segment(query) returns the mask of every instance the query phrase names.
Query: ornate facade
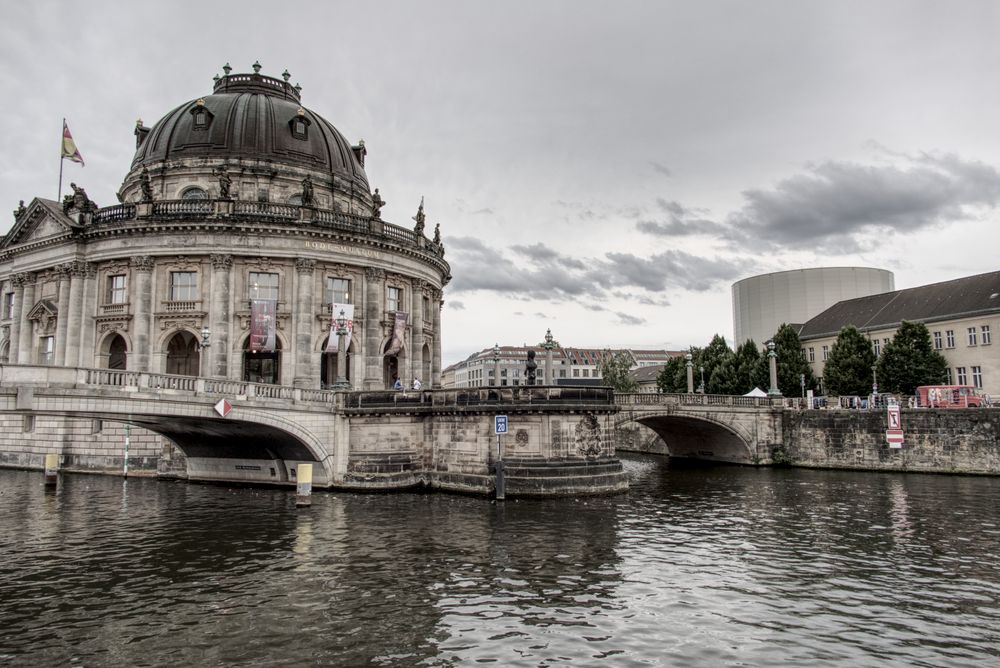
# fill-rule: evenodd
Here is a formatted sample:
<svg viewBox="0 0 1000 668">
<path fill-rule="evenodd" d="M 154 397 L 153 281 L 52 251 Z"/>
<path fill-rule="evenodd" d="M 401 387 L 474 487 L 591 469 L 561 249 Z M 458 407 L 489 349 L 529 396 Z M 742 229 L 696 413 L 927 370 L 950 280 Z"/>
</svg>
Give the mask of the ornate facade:
<svg viewBox="0 0 1000 668">
<path fill-rule="evenodd" d="M 381 220 L 382 196 L 371 193 L 364 169 L 366 151 L 363 141 L 352 145 L 325 119 L 300 105 L 300 87 L 260 74 L 256 64 L 253 74 L 230 74 L 217 78 L 212 94 L 180 105 L 151 127 L 136 123 L 136 155 L 118 193 L 120 204 L 100 208 L 78 187 L 61 203 L 38 198 L 15 212 L 15 225 L 0 242 L 0 282 L 3 299 L 0 326 L 0 362 L 125 369 L 130 371 L 207 376 L 313 388 L 330 387 L 338 376 L 337 355 L 326 352 L 331 328 L 331 302 L 354 304 L 354 323 L 344 373 L 353 389 L 378 389 L 419 378 L 424 385 L 441 385 L 441 292 L 451 277 L 439 235 L 426 239 L 421 204 L 417 231 Z M 249 346 L 253 299 L 276 300 L 275 350 L 254 350 Z M 391 353 L 394 330 L 403 332 L 400 350 Z"/>
</svg>

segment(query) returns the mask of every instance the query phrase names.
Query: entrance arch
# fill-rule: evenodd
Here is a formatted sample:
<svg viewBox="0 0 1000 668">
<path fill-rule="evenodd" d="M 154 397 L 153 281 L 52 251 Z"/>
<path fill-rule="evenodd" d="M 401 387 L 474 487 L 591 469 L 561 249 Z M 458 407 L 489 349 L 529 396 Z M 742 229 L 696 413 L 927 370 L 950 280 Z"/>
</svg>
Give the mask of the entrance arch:
<svg viewBox="0 0 1000 668">
<path fill-rule="evenodd" d="M 269 384 L 280 384 L 281 373 L 281 355 L 282 345 L 280 337 L 275 336 L 275 350 L 270 352 L 258 351 L 252 351 L 249 347 L 251 336 L 247 336 L 243 344 L 243 380 L 250 382 Z"/>
<path fill-rule="evenodd" d="M 127 367 L 127 344 L 125 340 L 121 335 L 116 333 L 103 342 L 101 353 L 102 359 L 106 361 L 106 369 L 125 370 Z"/>
<path fill-rule="evenodd" d="M 427 387 L 431 386 L 432 363 L 430 346 L 428 344 L 424 344 L 421 356 L 421 374 L 420 379 Z"/>
<path fill-rule="evenodd" d="M 634 421 L 654 431 L 664 441 L 670 458 L 691 459 L 741 464 L 755 464 L 754 448 L 747 438 L 725 424 L 700 417 L 671 414 L 665 415 L 637 416 Z"/>
<path fill-rule="evenodd" d="M 167 350 L 165 372 L 174 375 L 199 376 L 200 352 L 198 348 L 198 340 L 191 332 L 181 330 L 174 334 L 167 343 L 166 350 Z"/>
<path fill-rule="evenodd" d="M 324 339 L 320 348 L 321 352 L 321 361 L 320 374 L 321 388 L 326 389 L 333 387 L 338 377 L 338 354 L 325 352 L 329 341 L 329 337 Z M 356 352 L 356 338 L 352 337 L 351 341 L 347 348 L 345 357 L 346 375 L 349 385 L 353 387 L 353 373 L 354 355 Z"/>
</svg>

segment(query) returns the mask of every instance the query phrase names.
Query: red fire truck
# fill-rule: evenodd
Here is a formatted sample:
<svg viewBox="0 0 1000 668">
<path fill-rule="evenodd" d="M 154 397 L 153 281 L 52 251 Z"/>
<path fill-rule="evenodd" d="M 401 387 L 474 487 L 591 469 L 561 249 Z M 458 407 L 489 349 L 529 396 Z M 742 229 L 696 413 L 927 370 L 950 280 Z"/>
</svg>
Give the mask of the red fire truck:
<svg viewBox="0 0 1000 668">
<path fill-rule="evenodd" d="M 916 388 L 918 399 L 918 405 L 922 407 L 951 408 L 962 408 L 981 407 L 983 403 L 983 397 L 977 393 L 975 387 L 964 385 L 933 385 L 929 386 L 920 386 Z"/>
</svg>

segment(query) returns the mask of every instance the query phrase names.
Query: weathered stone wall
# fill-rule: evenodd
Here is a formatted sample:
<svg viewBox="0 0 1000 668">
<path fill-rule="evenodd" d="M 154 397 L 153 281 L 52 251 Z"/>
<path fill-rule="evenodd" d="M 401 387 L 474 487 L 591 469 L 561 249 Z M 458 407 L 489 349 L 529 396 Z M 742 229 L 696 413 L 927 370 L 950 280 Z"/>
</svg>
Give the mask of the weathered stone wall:
<svg viewBox="0 0 1000 668">
<path fill-rule="evenodd" d="M 805 467 L 962 473 L 1000 474 L 1000 409 L 917 409 L 901 411 L 901 420 L 906 439 L 901 449 L 891 449 L 885 441 L 886 415 L 884 411 L 784 411 L 784 453 L 775 453 L 776 460 L 783 459 L 792 465 Z"/>
</svg>

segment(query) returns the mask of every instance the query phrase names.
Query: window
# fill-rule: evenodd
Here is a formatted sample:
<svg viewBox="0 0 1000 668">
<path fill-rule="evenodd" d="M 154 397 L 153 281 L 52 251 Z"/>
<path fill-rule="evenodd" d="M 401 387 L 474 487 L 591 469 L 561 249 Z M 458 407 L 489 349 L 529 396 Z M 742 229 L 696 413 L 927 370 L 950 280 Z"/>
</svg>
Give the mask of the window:
<svg viewBox="0 0 1000 668">
<path fill-rule="evenodd" d="M 976 327 L 970 327 L 967 329 L 968 337 L 968 346 L 977 346 L 977 331 Z"/>
<path fill-rule="evenodd" d="M 122 304 L 126 303 L 127 291 L 126 275 L 108 275 L 107 281 L 106 304 Z"/>
<path fill-rule="evenodd" d="M 827 345 L 823 345 L 825 346 L 822 346 L 822 357 L 823 361 L 827 361 L 829 356 L 829 348 Z"/>
<path fill-rule="evenodd" d="M 814 347 L 809 347 L 808 351 L 809 357 L 809 362 L 815 362 L 815 351 Z"/>
<path fill-rule="evenodd" d="M 351 289 L 351 281 L 347 279 L 332 277 L 327 277 L 325 299 L 325 303 L 330 304 L 334 303 L 343 304 L 352 304 L 350 295 Z"/>
<path fill-rule="evenodd" d="M 387 302 L 386 307 L 388 311 L 398 311 L 401 303 L 402 291 L 400 288 L 392 287 L 387 287 Z"/>
<path fill-rule="evenodd" d="M 12 319 L 14 314 L 14 292 L 9 292 L 4 294 L 3 307 L 3 317 L 6 319 Z"/>
<path fill-rule="evenodd" d="M 203 130 L 207 128 L 209 123 L 208 120 L 208 115 L 204 108 L 197 108 L 193 113 L 193 125 L 195 130 Z"/>
<path fill-rule="evenodd" d="M 989 325 L 983 325 L 981 328 L 981 345 L 991 345 L 991 333 Z"/>
<path fill-rule="evenodd" d="M 197 274 L 194 272 L 170 272 L 170 301 L 192 301 L 197 299 Z"/>
<path fill-rule="evenodd" d="M 203 189 L 199 187 L 188 187 L 181 194 L 181 199 L 186 200 L 208 200 L 208 193 Z"/>
<path fill-rule="evenodd" d="M 571 371 L 573 371 L 573 376 L 574 378 L 578 378 L 580 375 L 580 369 L 576 368 L 575 368 Z"/>
<path fill-rule="evenodd" d="M 940 350 L 943 348 L 943 344 L 942 335 L 940 331 L 934 331 L 933 334 L 933 345 L 935 350 Z"/>
<path fill-rule="evenodd" d="M 50 336 L 42 337 L 39 342 L 39 349 L 38 360 L 40 365 L 52 365 L 54 361 L 54 337 Z"/>
<path fill-rule="evenodd" d="M 956 367 L 957 382 L 955 383 L 958 385 L 967 385 L 966 367 Z"/>
<path fill-rule="evenodd" d="M 946 384 L 950 385 L 953 384 L 953 372 L 950 367 L 945 369 Z"/>
<path fill-rule="evenodd" d="M 971 369 L 973 386 L 981 389 L 983 385 L 981 367 L 979 366 L 972 366 Z"/>
<path fill-rule="evenodd" d="M 295 119 L 292 124 L 292 128 L 293 136 L 300 139 L 305 139 L 307 136 L 307 126 L 305 122 L 301 119 Z"/>
<path fill-rule="evenodd" d="M 279 274 L 273 273 L 250 272 L 248 280 L 248 294 L 250 299 L 269 299 L 277 301 L 279 294 Z"/>
<path fill-rule="evenodd" d="M 883 349 L 887 347 L 890 342 L 890 339 L 888 338 L 883 338 L 882 341 L 883 345 Z"/>
<path fill-rule="evenodd" d="M 948 330 L 945 332 L 946 336 L 946 348 L 955 348 L 955 339 L 953 330 Z"/>
<path fill-rule="evenodd" d="M 423 299 L 423 305 L 424 321 L 429 323 L 432 319 L 433 315 L 431 310 L 430 301 L 429 297 L 424 296 Z"/>
<path fill-rule="evenodd" d="M 567 370 L 564 369 L 560 370 L 560 374 L 559 377 L 562 378 L 566 378 L 566 371 Z"/>
<path fill-rule="evenodd" d="M 582 374 L 584 378 L 588 378 L 590 374 L 590 370 L 585 368 Z"/>
<path fill-rule="evenodd" d="M 877 358 L 881 353 L 881 347 L 879 339 L 874 339 L 872 343 L 873 343 L 873 348 L 874 354 Z"/>
</svg>

